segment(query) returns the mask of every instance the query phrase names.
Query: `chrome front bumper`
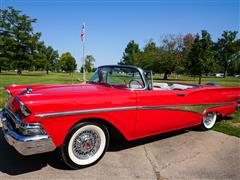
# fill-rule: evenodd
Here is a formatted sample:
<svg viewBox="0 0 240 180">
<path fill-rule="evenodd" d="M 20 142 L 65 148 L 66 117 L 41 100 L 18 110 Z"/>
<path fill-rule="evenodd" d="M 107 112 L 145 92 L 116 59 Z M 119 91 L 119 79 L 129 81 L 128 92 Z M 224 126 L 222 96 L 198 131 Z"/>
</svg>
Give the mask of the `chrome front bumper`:
<svg viewBox="0 0 240 180">
<path fill-rule="evenodd" d="M 0 110 L 0 119 L 2 124 L 2 128 L 4 136 L 9 145 L 13 146 L 20 154 L 25 155 L 30 155 L 48 152 L 52 151 L 56 149 L 56 147 L 53 142 L 51 138 L 47 135 L 23 136 L 25 135 L 18 134 L 18 133 L 14 131 L 14 129 L 9 121 L 8 117 L 4 111 L 3 109 L 1 112 Z"/>
</svg>

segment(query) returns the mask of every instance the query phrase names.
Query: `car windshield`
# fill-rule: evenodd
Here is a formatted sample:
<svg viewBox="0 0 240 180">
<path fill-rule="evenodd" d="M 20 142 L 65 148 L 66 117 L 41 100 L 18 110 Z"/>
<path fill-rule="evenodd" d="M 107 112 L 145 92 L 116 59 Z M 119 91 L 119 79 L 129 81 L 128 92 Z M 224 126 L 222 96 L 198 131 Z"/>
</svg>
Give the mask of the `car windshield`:
<svg viewBox="0 0 240 180">
<path fill-rule="evenodd" d="M 89 83 L 99 84 L 113 87 L 117 88 L 126 89 L 143 89 L 145 85 L 140 73 L 136 68 L 126 67 L 105 66 L 103 67 L 99 67 L 92 77 L 88 82 Z"/>
</svg>

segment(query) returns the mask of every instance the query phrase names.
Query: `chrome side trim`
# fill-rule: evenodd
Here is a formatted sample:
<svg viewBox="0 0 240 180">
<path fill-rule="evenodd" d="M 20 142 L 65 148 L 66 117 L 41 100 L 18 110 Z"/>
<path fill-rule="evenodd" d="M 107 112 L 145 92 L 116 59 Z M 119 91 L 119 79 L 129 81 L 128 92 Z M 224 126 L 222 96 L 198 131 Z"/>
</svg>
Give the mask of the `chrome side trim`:
<svg viewBox="0 0 240 180">
<path fill-rule="evenodd" d="M 227 106 L 235 104 L 232 102 L 228 103 L 223 103 L 207 104 L 191 104 L 187 105 L 187 104 L 180 105 L 164 106 L 143 106 L 138 108 L 138 109 L 145 110 L 177 110 L 181 111 L 192 112 L 200 114 L 203 114 L 206 109 L 219 107 L 223 106 Z"/>
<path fill-rule="evenodd" d="M 202 114 L 206 109 L 211 108 L 222 106 L 227 106 L 232 105 L 235 103 L 233 102 L 229 102 L 228 103 L 224 103 L 204 104 L 188 104 L 172 105 L 164 106 L 166 105 L 154 106 L 132 106 L 122 107 L 104 108 L 92 109 L 84 110 L 66 111 L 62 112 L 50 113 L 36 114 L 35 117 L 38 118 L 43 118 L 61 116 L 75 115 L 84 114 L 95 113 L 108 112 L 115 111 L 134 110 L 177 110 L 184 111 L 193 112 L 197 113 Z"/>
<path fill-rule="evenodd" d="M 38 114 L 34 116 L 37 118 L 43 118 L 47 117 L 62 116 L 72 115 L 83 114 L 93 113 L 106 112 L 116 111 L 129 110 L 135 110 L 138 108 L 135 106 L 130 106 L 126 107 L 122 107 L 106 108 L 100 108 L 96 109 L 82 110 L 71 111 L 59 112 L 54 113 Z"/>
</svg>

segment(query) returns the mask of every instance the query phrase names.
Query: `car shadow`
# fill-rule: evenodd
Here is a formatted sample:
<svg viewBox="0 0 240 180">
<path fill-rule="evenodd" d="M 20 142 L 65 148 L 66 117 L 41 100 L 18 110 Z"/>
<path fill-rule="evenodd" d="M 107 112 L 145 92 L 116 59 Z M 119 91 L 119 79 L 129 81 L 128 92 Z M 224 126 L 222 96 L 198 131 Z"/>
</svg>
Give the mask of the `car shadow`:
<svg viewBox="0 0 240 180">
<path fill-rule="evenodd" d="M 5 173 L 9 175 L 14 176 L 31 172 L 37 171 L 42 169 L 48 165 L 56 169 L 63 170 L 70 170 L 63 162 L 60 157 L 58 151 L 36 155 L 28 156 L 23 156 L 18 153 L 14 148 L 8 145 L 3 136 L 3 133 L 0 129 L 0 172 Z M 132 141 L 127 141 L 122 138 L 112 139 L 109 146 L 108 151 L 113 152 L 135 147 L 141 145 L 150 143 L 167 138 L 180 135 L 188 132 L 188 130 L 178 130 L 180 131 L 175 131 L 158 135 L 153 136 Z"/>
<path fill-rule="evenodd" d="M 219 117 L 217 120 L 217 121 L 228 120 L 233 120 L 233 117 L 231 116 L 227 116 L 223 117 Z"/>
<path fill-rule="evenodd" d="M 152 136 L 139 139 L 131 141 L 127 141 L 124 137 L 121 136 L 117 138 L 113 139 L 110 140 L 110 144 L 108 150 L 108 151 L 112 152 L 116 151 L 120 151 L 126 149 L 131 148 L 142 145 L 150 143 L 161 140 L 172 137 L 184 134 L 190 131 L 186 129 L 180 129 L 182 130 L 178 130 L 165 133 Z"/>
<path fill-rule="evenodd" d="M 4 138 L 2 131 L 0 127 L 0 172 L 8 174 L 13 176 L 27 173 L 37 171 L 49 165 L 55 168 L 60 169 L 68 169 L 61 161 L 56 152 L 47 153 L 43 154 L 28 156 L 23 156 L 17 152 L 14 148 L 7 144 L 7 143 Z"/>
</svg>

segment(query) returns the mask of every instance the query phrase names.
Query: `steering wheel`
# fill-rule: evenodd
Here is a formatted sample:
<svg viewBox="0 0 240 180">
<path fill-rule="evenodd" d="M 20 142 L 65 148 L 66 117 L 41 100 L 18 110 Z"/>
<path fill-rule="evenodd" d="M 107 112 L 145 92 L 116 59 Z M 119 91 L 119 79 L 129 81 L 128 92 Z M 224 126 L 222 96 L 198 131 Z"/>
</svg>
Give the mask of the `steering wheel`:
<svg viewBox="0 0 240 180">
<path fill-rule="evenodd" d="M 143 84 L 139 81 L 135 79 L 131 79 L 133 80 L 130 80 L 128 84 L 129 84 L 129 88 L 132 88 L 132 86 L 136 86 L 134 87 L 138 86 L 138 89 L 140 85 L 140 88 L 143 88 Z M 135 82 L 137 83 L 132 83 Z M 135 89 L 137 89 L 136 87 Z"/>
</svg>

